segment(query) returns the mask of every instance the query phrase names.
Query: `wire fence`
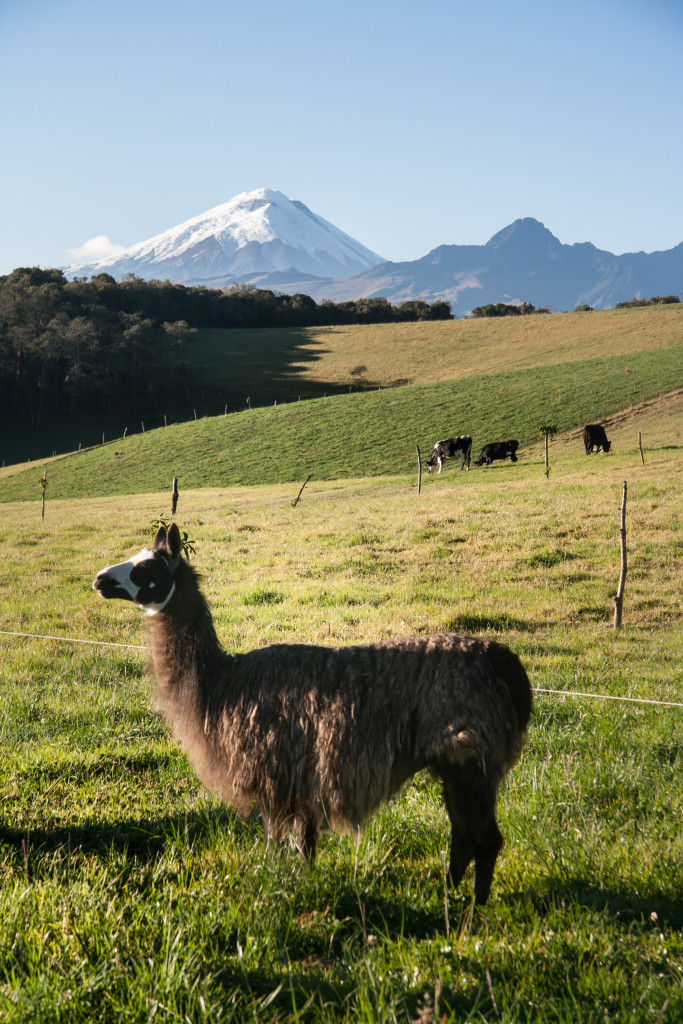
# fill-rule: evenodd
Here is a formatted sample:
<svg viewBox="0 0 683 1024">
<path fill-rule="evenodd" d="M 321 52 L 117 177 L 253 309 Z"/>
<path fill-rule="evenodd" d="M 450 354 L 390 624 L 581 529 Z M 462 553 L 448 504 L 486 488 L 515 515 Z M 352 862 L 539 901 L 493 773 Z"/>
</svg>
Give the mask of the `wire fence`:
<svg viewBox="0 0 683 1024">
<path fill-rule="evenodd" d="M 642 704 L 656 705 L 668 707 L 683 707 L 683 702 L 657 700 L 639 697 L 626 697 L 580 691 L 564 690 L 536 687 L 532 687 L 533 692 L 580 698 L 585 698 Z M 124 648 L 146 651 L 152 650 L 149 646 L 145 645 L 126 644 L 69 637 L 0 630 L 0 635 L 15 637 L 38 639 L 105 647 Z"/>
</svg>

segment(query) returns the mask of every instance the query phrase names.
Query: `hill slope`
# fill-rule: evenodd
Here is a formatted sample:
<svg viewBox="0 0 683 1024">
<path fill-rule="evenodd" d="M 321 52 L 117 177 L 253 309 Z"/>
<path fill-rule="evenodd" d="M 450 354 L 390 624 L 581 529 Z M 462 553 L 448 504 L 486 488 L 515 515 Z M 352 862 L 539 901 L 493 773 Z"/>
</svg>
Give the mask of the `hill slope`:
<svg viewBox="0 0 683 1024">
<path fill-rule="evenodd" d="M 437 439 L 465 432 L 473 434 L 476 452 L 488 441 L 516 437 L 523 447 L 537 441 L 539 424 L 551 422 L 562 432 L 590 421 L 601 420 L 623 408 L 678 388 L 683 377 L 683 345 L 672 349 L 523 370 L 469 377 L 448 382 L 345 395 L 198 420 L 136 435 L 52 463 L 49 470 L 49 498 L 165 491 L 175 475 L 184 488 L 301 481 L 311 472 L 318 480 L 409 473 L 415 468 L 415 444 L 426 454 Z M 36 468 L 0 479 L 0 501 L 39 500 Z"/>
<path fill-rule="evenodd" d="M 252 408 L 353 391 L 395 385 L 398 381 L 414 384 L 451 380 L 484 372 L 505 371 L 645 351 L 659 351 L 680 343 L 683 333 L 683 304 L 584 313 L 504 318 L 337 327 L 243 330 L 203 329 L 183 344 L 189 369 L 185 399 L 161 408 L 169 424 L 205 416 L 245 409 L 249 397 Z M 111 416 L 104 409 L 97 417 L 51 415 L 38 432 L 30 433 L 12 421 L 2 423 L 0 461 L 17 462 L 97 444 L 104 434 L 108 439 L 142 431 L 138 418 Z M 158 411 L 144 415 L 146 430 L 164 423 Z M 358 366 L 366 366 L 362 377 L 351 373 Z"/>
</svg>

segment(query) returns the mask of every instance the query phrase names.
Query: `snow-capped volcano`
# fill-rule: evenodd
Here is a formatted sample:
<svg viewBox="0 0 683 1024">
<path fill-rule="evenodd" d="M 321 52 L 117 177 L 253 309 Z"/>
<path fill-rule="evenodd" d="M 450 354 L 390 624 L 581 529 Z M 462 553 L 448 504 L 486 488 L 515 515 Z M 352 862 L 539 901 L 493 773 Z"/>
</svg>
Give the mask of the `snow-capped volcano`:
<svg viewBox="0 0 683 1024">
<path fill-rule="evenodd" d="M 303 203 L 289 199 L 279 191 L 263 188 L 239 194 L 229 201 L 148 240 L 95 260 L 75 263 L 64 270 L 69 277 L 91 276 L 105 271 L 118 279 L 129 273 L 147 279 L 160 279 L 186 283 L 219 278 L 241 278 L 256 273 L 295 270 L 319 277 L 335 277 L 353 274 L 383 262 L 381 258 L 327 221 L 310 211 Z"/>
</svg>

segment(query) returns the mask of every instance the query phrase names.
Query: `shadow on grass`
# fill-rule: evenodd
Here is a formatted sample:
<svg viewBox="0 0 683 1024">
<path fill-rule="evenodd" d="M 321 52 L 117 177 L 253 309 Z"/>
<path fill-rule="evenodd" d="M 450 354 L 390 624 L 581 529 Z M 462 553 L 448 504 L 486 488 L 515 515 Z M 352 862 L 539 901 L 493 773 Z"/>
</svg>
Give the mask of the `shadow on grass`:
<svg viewBox="0 0 683 1024">
<path fill-rule="evenodd" d="M 474 1013 L 479 1013 L 484 1021 L 494 1019 L 494 1008 L 484 970 L 477 979 L 465 980 L 459 978 L 457 988 L 441 985 L 435 999 L 434 989 L 420 993 L 405 991 L 392 993 L 390 1016 L 384 1004 L 387 998 L 386 991 L 372 991 L 386 989 L 381 977 L 377 980 L 373 967 L 368 964 L 366 986 L 359 985 L 358 978 L 349 974 L 346 964 L 328 960 L 321 964 L 284 965 L 281 972 L 263 970 L 238 973 L 220 969 L 218 964 L 214 975 L 228 1005 L 237 1017 L 261 1019 L 260 1012 L 267 1011 L 269 1019 L 278 1020 L 283 1012 L 287 1019 L 302 1021 L 369 1019 L 396 1019 L 397 1012 L 401 1020 L 433 1022 L 450 1017 L 455 1020 L 469 1020 Z"/>
<path fill-rule="evenodd" d="M 525 633 L 533 633 L 545 628 L 543 624 L 516 618 L 505 614 L 484 614 L 466 613 L 455 617 L 445 625 L 445 631 L 458 633 L 505 632 L 514 630 Z"/>
<path fill-rule="evenodd" d="M 581 878 L 566 880 L 550 878 L 543 892 L 527 892 L 526 895 L 540 917 L 545 917 L 554 910 L 569 907 L 586 908 L 600 913 L 613 922 L 627 930 L 635 925 L 644 930 L 660 931 L 665 928 L 675 931 L 683 931 L 683 906 L 669 894 L 656 890 L 648 892 L 641 887 L 637 892 L 621 889 L 599 887 Z M 500 897 L 513 906 L 519 902 L 519 894 Z"/>
<path fill-rule="evenodd" d="M 210 841 L 219 831 L 229 831 L 233 838 L 254 841 L 262 837 L 261 825 L 255 815 L 245 821 L 226 808 L 220 807 L 208 811 L 174 815 L 158 819 L 121 821 L 114 824 L 99 823 L 49 828 L 21 828 L 0 820 L 0 844 L 19 861 L 24 862 L 30 870 L 33 865 L 39 871 L 41 858 L 51 859 L 60 855 L 71 857 L 78 853 L 108 859 L 114 853 L 123 853 L 141 862 L 152 860 L 166 848 L 180 843 L 187 848 Z"/>
<path fill-rule="evenodd" d="M 326 352 L 324 342 L 308 333 L 306 328 L 282 327 L 257 330 L 236 329 L 203 331 L 185 345 L 186 379 L 178 376 L 175 388 L 161 400 L 129 408 L 124 399 L 118 412 L 105 412 L 105 403 L 98 412 L 66 414 L 57 404 L 44 416 L 40 427 L 33 428 L 23 405 L 0 415 L 0 431 L 3 442 L 3 456 L 8 464 L 47 457 L 54 451 L 60 454 L 99 445 L 104 435 L 108 441 L 170 424 L 186 422 L 199 418 L 252 408 L 367 390 L 372 388 L 350 375 L 344 382 L 306 377 L 308 367 L 320 361 Z"/>
</svg>

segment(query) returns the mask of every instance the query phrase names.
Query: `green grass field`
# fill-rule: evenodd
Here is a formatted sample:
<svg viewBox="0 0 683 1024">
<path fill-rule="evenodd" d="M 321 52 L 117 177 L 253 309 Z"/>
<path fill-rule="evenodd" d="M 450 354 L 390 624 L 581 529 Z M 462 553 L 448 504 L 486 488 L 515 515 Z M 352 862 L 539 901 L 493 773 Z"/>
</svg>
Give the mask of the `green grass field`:
<svg viewBox="0 0 683 1024">
<path fill-rule="evenodd" d="M 200 788 L 155 710 L 145 651 L 0 635 L 3 669 L 0 847 L 0 1014 L 7 1022 L 116 1020 L 613 1021 L 678 1021 L 683 1011 L 683 708 L 538 694 L 528 745 L 501 798 L 500 819 L 506 841 L 487 908 L 473 913 L 470 876 L 457 894 L 446 894 L 443 876 L 448 827 L 436 784 L 422 776 L 367 826 L 360 838 L 327 835 L 314 872 L 304 870 L 293 851 L 264 855 L 259 823 L 238 821 Z M 535 687 L 683 703 L 680 565 L 681 451 L 665 437 L 645 465 L 625 452 L 604 458 L 558 456 L 549 479 L 529 464 L 428 479 L 419 498 L 411 477 L 309 483 L 295 509 L 291 485 L 183 492 L 179 522 L 197 545 L 196 561 L 225 647 L 243 651 L 276 639 L 341 643 L 447 628 L 496 635 L 521 654 Z M 89 588 L 95 572 L 145 543 L 166 496 L 153 493 L 128 498 L 51 500 L 43 523 L 37 505 L 5 504 L 2 525 L 2 629 L 144 646 L 145 621 L 133 606 L 100 601 Z M 623 478 L 629 481 L 628 532 L 630 559 L 622 630 L 611 628 L 612 600 L 619 569 L 618 516 Z"/>
<path fill-rule="evenodd" d="M 675 1024 L 683 1018 L 683 642 L 681 511 L 683 507 L 683 347 L 661 346 L 646 331 L 609 355 L 567 345 L 553 366 L 530 354 L 529 365 L 465 372 L 457 379 L 289 404 L 171 426 L 51 462 L 5 468 L 0 474 L 0 696 L 0 1020 L 15 1023 L 255 1021 L 584 1024 Z M 422 774 L 355 836 L 325 835 L 314 871 L 304 869 L 293 849 L 265 854 L 257 818 L 240 821 L 200 786 L 158 711 L 148 662 L 146 620 L 130 603 L 101 601 L 89 587 L 96 572 L 150 542 L 154 519 L 168 510 L 172 476 L 180 481 L 178 523 L 189 535 L 219 635 L 228 651 L 245 651 L 276 641 L 348 644 L 401 635 L 452 630 L 495 636 L 521 655 L 536 692 L 528 742 L 501 795 L 498 818 L 506 841 L 486 908 L 473 908 L 471 872 L 455 894 L 443 884 L 449 830 L 437 783 Z M 435 439 L 466 428 L 479 441 L 518 436 L 521 460 L 461 474 L 453 463 L 417 486 L 415 443 L 426 453 Z M 620 566 L 619 511 L 626 480 L 628 568 L 622 629 L 611 625 Z M 615 450 L 586 458 L 578 435 L 582 423 L 605 420 Z M 544 421 L 557 425 L 547 478 L 537 427 Z M 48 468 L 46 515 L 41 519 L 39 480 Z M 511 337 L 502 333 L 496 351 L 501 359 Z M 298 505 L 291 502 L 311 471 Z"/>
<path fill-rule="evenodd" d="M 203 419 L 139 434 L 52 462 L 48 470 L 48 497 L 111 495 L 165 489 L 175 475 L 181 488 L 302 481 L 311 472 L 317 480 L 407 473 L 416 465 L 416 444 L 427 457 L 435 440 L 461 433 L 473 434 L 473 458 L 487 441 L 518 438 L 521 459 L 525 448 L 539 440 L 539 424 L 553 423 L 560 432 L 576 431 L 579 425 L 605 419 L 629 406 L 670 392 L 683 381 L 683 344 L 673 348 L 508 372 L 471 376 L 453 381 L 339 396 Z M 40 492 L 34 464 L 29 469 L 0 476 L 0 501 L 29 500 Z M 629 446 L 637 445 L 637 430 Z M 576 451 L 582 450 L 581 440 L 576 440 Z"/>
<path fill-rule="evenodd" d="M 125 419 L 101 414 L 73 418 L 55 415 L 44 417 L 40 430 L 32 435 L 12 422 L 3 422 L 0 434 L 0 463 L 23 461 L 98 443 L 104 433 L 106 439 L 141 433 L 143 420 L 147 430 L 162 423 L 166 412 L 168 424 L 188 421 L 246 408 L 248 398 L 253 407 L 267 407 L 380 387 L 393 387 L 398 383 L 420 385 L 512 371 L 628 356 L 643 352 L 661 352 L 681 344 L 683 337 L 683 303 L 655 307 L 492 319 L 301 329 L 245 330 L 201 330 L 184 344 L 184 356 L 190 368 L 187 395 L 168 408 Z M 360 365 L 366 368 L 361 378 L 351 372 Z"/>
</svg>

